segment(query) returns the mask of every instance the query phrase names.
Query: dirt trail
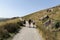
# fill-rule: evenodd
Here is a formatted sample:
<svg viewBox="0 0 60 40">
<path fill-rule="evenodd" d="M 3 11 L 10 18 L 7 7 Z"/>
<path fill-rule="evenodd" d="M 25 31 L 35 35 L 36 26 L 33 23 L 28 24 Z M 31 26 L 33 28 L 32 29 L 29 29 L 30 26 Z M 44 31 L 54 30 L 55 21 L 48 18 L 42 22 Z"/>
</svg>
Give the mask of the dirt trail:
<svg viewBox="0 0 60 40">
<path fill-rule="evenodd" d="M 20 31 L 17 35 L 16 34 L 12 40 L 42 40 L 42 38 L 37 30 L 38 29 L 33 28 L 23 27 L 21 31 L 20 29 Z"/>
</svg>

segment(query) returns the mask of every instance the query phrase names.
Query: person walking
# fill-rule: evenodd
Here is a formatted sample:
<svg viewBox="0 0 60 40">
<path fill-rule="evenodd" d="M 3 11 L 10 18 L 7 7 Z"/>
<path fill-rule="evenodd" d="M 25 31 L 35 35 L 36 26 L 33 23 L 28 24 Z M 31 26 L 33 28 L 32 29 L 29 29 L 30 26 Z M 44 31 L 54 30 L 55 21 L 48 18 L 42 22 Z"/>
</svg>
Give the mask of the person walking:
<svg viewBox="0 0 60 40">
<path fill-rule="evenodd" d="M 36 28 L 36 25 L 34 20 L 33 23 L 33 28 Z"/>
<path fill-rule="evenodd" d="M 32 20 L 30 18 L 28 22 L 30 23 L 28 24 L 31 24 Z"/>
<path fill-rule="evenodd" d="M 32 28 L 33 28 L 33 22 L 31 22 L 32 23 L 28 26 Z"/>
<path fill-rule="evenodd" d="M 25 26 L 25 27 L 29 27 L 29 24 L 27 20 Z"/>
</svg>

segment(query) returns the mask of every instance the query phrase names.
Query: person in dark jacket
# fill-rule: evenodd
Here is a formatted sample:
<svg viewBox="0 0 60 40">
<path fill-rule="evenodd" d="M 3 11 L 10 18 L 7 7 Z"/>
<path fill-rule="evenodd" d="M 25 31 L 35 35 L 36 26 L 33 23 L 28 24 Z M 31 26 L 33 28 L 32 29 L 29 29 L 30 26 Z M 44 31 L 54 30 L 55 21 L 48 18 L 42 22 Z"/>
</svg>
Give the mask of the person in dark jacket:
<svg viewBox="0 0 60 40">
<path fill-rule="evenodd" d="M 28 24 L 31 24 L 32 20 L 30 18 L 28 22 L 30 23 Z"/>
</svg>

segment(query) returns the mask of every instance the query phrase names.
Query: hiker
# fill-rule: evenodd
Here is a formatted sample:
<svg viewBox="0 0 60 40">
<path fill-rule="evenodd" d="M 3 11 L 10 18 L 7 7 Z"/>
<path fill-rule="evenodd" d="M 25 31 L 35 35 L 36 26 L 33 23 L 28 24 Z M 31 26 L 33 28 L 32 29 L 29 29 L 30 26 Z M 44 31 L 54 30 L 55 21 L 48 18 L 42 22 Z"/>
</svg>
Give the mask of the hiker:
<svg viewBox="0 0 60 40">
<path fill-rule="evenodd" d="M 29 21 L 29 27 L 33 27 L 33 22 L 30 18 Z"/>
<path fill-rule="evenodd" d="M 24 20 L 23 23 L 24 27 L 26 23 L 26 20 Z"/>
<path fill-rule="evenodd" d="M 25 27 L 29 27 L 29 24 L 27 20 L 25 26 Z"/>
<path fill-rule="evenodd" d="M 33 28 L 33 23 L 32 21 L 29 25 L 30 28 Z"/>
<path fill-rule="evenodd" d="M 30 18 L 28 22 L 30 23 L 28 24 L 31 24 L 32 20 Z"/>
<path fill-rule="evenodd" d="M 33 28 L 36 28 L 36 25 L 34 20 L 33 23 Z"/>
</svg>

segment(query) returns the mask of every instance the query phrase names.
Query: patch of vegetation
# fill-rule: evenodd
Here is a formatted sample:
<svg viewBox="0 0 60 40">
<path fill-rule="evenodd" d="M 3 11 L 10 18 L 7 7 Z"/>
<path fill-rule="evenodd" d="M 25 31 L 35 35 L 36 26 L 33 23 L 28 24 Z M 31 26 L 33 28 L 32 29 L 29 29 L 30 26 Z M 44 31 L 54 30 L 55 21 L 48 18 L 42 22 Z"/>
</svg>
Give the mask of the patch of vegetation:
<svg viewBox="0 0 60 40">
<path fill-rule="evenodd" d="M 60 27 L 60 21 L 55 23 L 55 27 L 56 29 Z"/>
<path fill-rule="evenodd" d="M 18 31 L 20 28 L 21 27 L 17 24 L 10 23 L 10 24 L 5 25 L 4 29 L 5 28 L 9 33 L 14 33 L 18 32 Z"/>
<path fill-rule="evenodd" d="M 49 19 L 52 19 L 52 20 L 60 20 L 60 9 L 59 9 L 60 7 L 52 7 L 51 9 L 55 9 L 53 11 L 48 12 L 46 11 L 48 9 L 42 10 L 29 15 L 26 15 L 27 16 L 21 17 L 27 20 L 32 19 L 32 20 L 35 20 L 38 29 L 39 29 L 39 31 L 42 31 L 42 33 L 43 35 L 42 35 L 45 38 L 45 40 L 60 40 L 60 31 L 59 32 L 57 28 L 59 27 L 60 23 L 59 22 L 56 22 L 54 21 L 56 23 L 54 24 L 55 26 L 53 27 L 53 29 L 52 28 L 49 28 L 49 26 L 46 27 L 46 26 L 43 25 L 42 21 L 39 20 L 41 17 L 43 17 L 44 15 L 48 15 L 49 16 Z M 52 27 L 51 24 L 50 27 Z M 54 29 L 56 27 L 56 29 Z M 49 8 L 50 9 L 50 8 Z M 58 26 L 58 27 L 57 26 Z M 47 28 L 48 28 L 48 29 Z"/>
<path fill-rule="evenodd" d="M 0 22 L 0 40 L 6 40 L 12 36 L 11 34 L 15 34 L 18 33 L 18 32 L 21 28 L 20 24 L 17 23 L 21 21 L 20 20 L 19 18 L 14 18 L 16 19 L 12 19 L 2 22 Z"/>
</svg>

